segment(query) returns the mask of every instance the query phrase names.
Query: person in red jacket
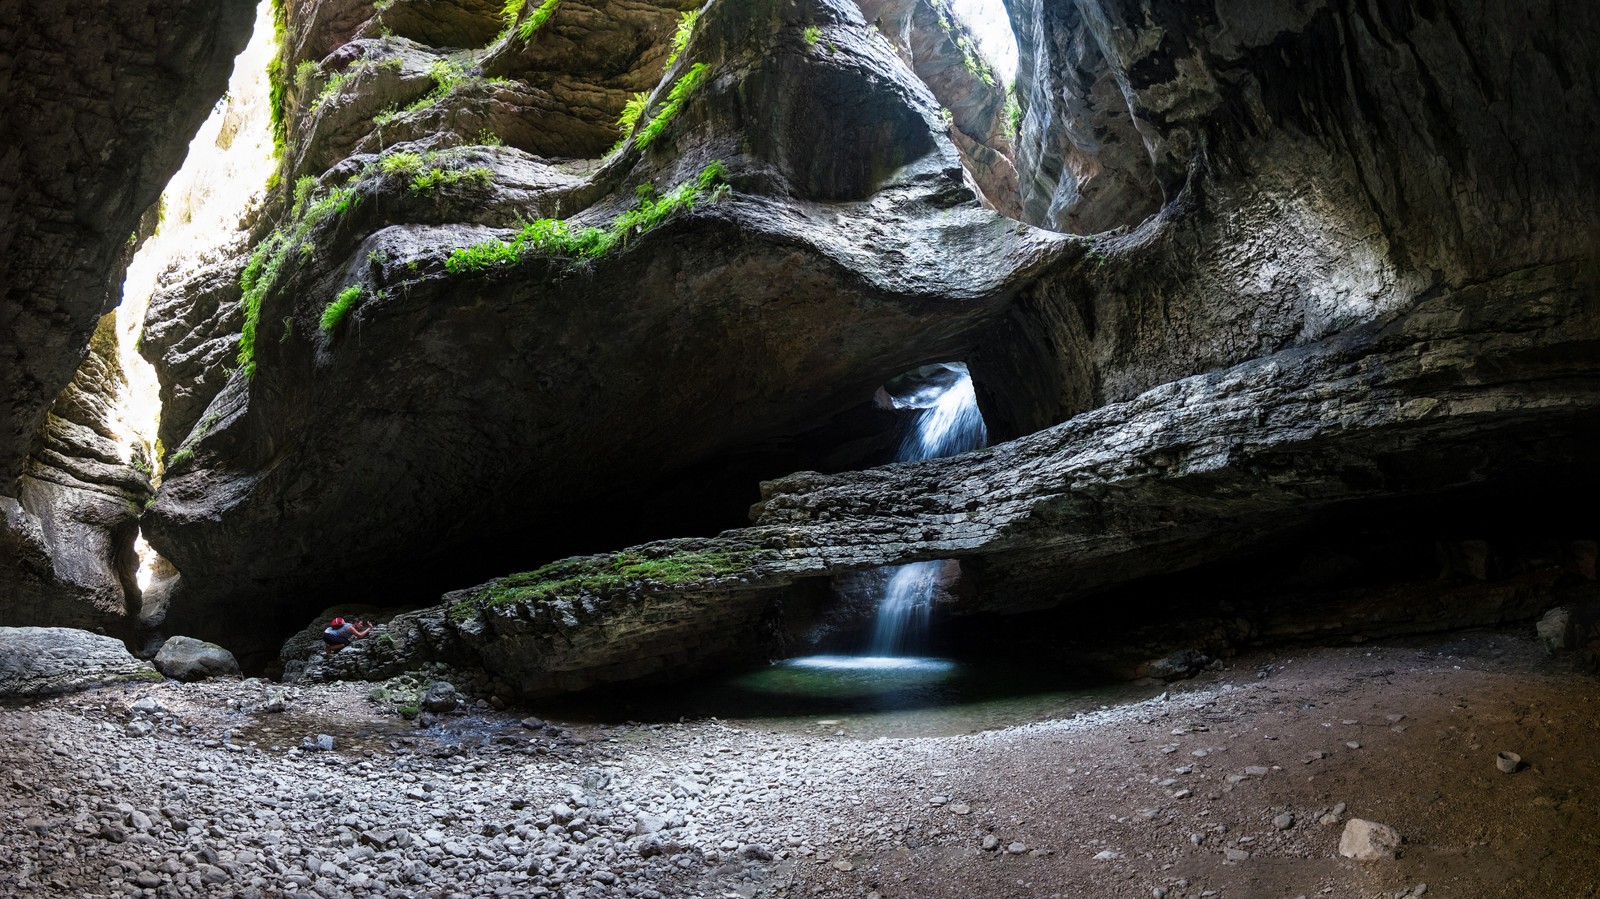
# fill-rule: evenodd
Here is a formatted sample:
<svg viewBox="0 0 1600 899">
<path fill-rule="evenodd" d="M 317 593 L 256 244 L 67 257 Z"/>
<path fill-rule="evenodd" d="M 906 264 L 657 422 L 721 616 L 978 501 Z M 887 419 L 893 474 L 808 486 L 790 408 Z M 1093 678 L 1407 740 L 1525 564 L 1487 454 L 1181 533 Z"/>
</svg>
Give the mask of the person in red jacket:
<svg viewBox="0 0 1600 899">
<path fill-rule="evenodd" d="M 371 625 L 358 620 L 348 622 L 341 617 L 335 617 L 324 631 L 323 636 L 325 642 L 331 652 L 350 644 L 354 639 L 363 638 L 370 633 Z"/>
</svg>

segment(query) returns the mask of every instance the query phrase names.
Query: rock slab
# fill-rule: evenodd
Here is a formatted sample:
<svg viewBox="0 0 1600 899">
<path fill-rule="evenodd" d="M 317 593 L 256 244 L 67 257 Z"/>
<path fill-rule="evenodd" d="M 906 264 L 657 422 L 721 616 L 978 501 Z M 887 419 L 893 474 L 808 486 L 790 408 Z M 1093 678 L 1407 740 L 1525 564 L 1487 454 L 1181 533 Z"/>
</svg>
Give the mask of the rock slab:
<svg viewBox="0 0 1600 899">
<path fill-rule="evenodd" d="M 29 699 L 79 691 L 94 686 L 122 681 L 159 679 L 157 672 L 149 665 L 133 657 L 118 639 L 71 628 L 0 628 L 0 699 Z"/>
</svg>

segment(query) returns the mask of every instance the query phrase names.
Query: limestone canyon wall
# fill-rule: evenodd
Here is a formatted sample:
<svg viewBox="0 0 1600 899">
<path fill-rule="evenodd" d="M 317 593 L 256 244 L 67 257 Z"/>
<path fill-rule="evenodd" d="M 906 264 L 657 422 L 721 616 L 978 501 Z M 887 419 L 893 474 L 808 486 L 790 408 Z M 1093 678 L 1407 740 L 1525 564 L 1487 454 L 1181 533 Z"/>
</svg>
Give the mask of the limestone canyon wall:
<svg viewBox="0 0 1600 899">
<path fill-rule="evenodd" d="M 0 152 L 0 458 L 0 623 L 99 627 L 130 637 L 139 605 L 132 540 L 150 487 L 151 458 L 127 460 L 117 447 L 115 392 L 122 379 L 108 315 L 120 299 L 122 274 L 136 247 L 156 227 L 156 197 L 182 160 L 190 138 L 223 90 L 234 58 L 249 36 L 253 4 L 244 0 L 186 2 L 54 4 L 9 0 L 0 4 L 0 114 L 6 126 Z"/>
</svg>

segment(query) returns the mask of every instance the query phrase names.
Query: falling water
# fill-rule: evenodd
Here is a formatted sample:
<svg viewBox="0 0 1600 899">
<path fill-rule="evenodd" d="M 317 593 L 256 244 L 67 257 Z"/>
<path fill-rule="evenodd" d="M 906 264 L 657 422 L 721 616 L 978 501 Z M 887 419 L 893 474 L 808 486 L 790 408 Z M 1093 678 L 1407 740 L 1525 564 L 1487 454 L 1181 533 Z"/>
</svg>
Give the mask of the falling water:
<svg viewBox="0 0 1600 899">
<path fill-rule="evenodd" d="M 972 380 L 964 364 L 954 363 L 945 365 L 946 376 L 908 397 L 897 400 L 897 404 L 920 410 L 900 447 L 897 462 L 947 457 L 986 446 L 987 431 L 976 401 Z M 925 647 L 933 594 L 938 587 L 945 562 L 934 560 L 893 567 L 878 608 L 868 656 L 887 657 L 917 654 Z"/>
</svg>

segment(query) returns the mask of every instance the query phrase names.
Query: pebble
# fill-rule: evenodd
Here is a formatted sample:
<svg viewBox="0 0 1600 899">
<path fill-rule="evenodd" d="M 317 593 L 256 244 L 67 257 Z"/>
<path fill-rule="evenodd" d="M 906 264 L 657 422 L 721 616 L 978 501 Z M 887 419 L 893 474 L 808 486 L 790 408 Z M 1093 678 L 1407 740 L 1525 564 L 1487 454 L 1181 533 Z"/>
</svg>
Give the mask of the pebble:
<svg viewBox="0 0 1600 899">
<path fill-rule="evenodd" d="M 1262 777 L 1266 776 L 1270 773 L 1270 769 L 1265 766 L 1249 766 L 1244 769 L 1244 773 L 1249 776 L 1256 777 Z"/>
<path fill-rule="evenodd" d="M 972 810 L 970 806 L 964 803 L 957 803 L 949 806 L 948 809 L 952 814 L 959 816 L 964 816 L 970 814 Z"/>
<path fill-rule="evenodd" d="M 985 835 L 981 842 L 981 848 L 986 851 L 992 851 L 999 847 L 999 839 L 992 835 Z"/>
<path fill-rule="evenodd" d="M 832 867 L 836 870 L 842 872 L 851 872 L 854 868 L 853 863 L 847 859 L 840 858 L 832 862 Z"/>
<path fill-rule="evenodd" d="M 1224 851 L 1226 860 L 1232 862 L 1237 862 L 1247 860 L 1251 857 L 1250 851 L 1232 847 L 1227 847 Z"/>
<path fill-rule="evenodd" d="M 1021 842 L 1012 842 L 1007 848 L 1007 853 L 1019 855 L 1025 853 L 1027 850 L 1027 846 Z"/>
<path fill-rule="evenodd" d="M 1273 820 L 1274 826 L 1279 830 L 1288 830 L 1292 828 L 1296 821 L 1295 816 L 1291 813 L 1286 812 L 1278 815 Z"/>
<path fill-rule="evenodd" d="M 1345 744 L 1348 749 L 1353 750 L 1359 750 L 1362 746 L 1361 742 L 1355 741 L 1350 741 Z"/>
<path fill-rule="evenodd" d="M 1122 858 L 1122 854 L 1113 850 L 1106 849 L 1096 854 L 1093 859 L 1097 861 L 1105 861 L 1116 860 Z"/>
</svg>

